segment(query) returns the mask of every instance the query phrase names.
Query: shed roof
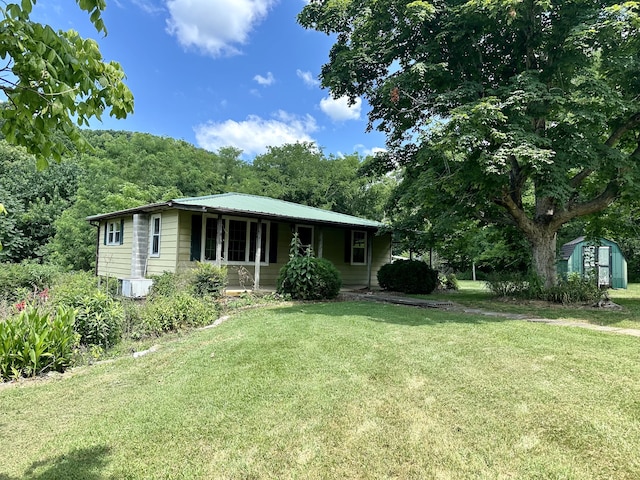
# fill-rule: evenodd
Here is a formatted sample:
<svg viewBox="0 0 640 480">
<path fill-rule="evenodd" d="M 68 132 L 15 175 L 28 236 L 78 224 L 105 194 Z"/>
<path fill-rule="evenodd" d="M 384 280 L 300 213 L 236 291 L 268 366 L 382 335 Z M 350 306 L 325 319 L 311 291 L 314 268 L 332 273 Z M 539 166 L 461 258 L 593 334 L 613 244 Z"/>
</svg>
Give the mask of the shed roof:
<svg viewBox="0 0 640 480">
<path fill-rule="evenodd" d="M 573 253 L 577 245 L 584 241 L 585 237 L 581 236 L 573 240 L 562 245 L 561 250 L 561 260 L 568 260 Z"/>
<path fill-rule="evenodd" d="M 165 202 L 146 205 L 139 207 L 87 217 L 87 221 L 96 221 L 138 213 L 149 213 L 173 208 L 177 209 L 249 216 L 255 218 L 282 219 L 321 224 L 334 224 L 353 227 L 370 228 L 379 228 L 384 225 L 379 222 L 308 206 L 262 196 L 236 193 L 228 193 L 198 197 L 192 197 L 175 199 Z"/>
</svg>

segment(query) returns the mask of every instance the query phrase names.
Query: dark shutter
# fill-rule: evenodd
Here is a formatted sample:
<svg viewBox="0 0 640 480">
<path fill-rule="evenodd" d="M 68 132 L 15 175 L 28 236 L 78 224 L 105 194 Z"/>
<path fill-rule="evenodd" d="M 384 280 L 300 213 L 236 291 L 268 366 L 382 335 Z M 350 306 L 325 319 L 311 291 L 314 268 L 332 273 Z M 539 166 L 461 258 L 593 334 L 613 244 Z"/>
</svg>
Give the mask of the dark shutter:
<svg viewBox="0 0 640 480">
<path fill-rule="evenodd" d="M 201 251 L 202 219 L 201 215 L 192 215 L 191 220 L 191 236 L 190 259 L 192 261 L 200 261 L 201 257 Z"/>
<path fill-rule="evenodd" d="M 104 226 L 104 245 L 107 245 L 107 237 L 108 225 L 108 221 L 105 221 Z"/>
<path fill-rule="evenodd" d="M 269 253 L 269 263 L 277 263 L 278 238 L 278 234 L 279 224 L 272 222 L 270 226 L 270 237 L 269 242 L 270 246 Z"/>
<path fill-rule="evenodd" d="M 345 230 L 344 233 L 345 234 L 344 239 L 344 262 L 348 264 L 352 263 L 351 262 L 351 230 Z"/>
<path fill-rule="evenodd" d="M 124 241 L 124 219 L 121 219 L 120 230 L 120 245 L 122 245 Z"/>
</svg>

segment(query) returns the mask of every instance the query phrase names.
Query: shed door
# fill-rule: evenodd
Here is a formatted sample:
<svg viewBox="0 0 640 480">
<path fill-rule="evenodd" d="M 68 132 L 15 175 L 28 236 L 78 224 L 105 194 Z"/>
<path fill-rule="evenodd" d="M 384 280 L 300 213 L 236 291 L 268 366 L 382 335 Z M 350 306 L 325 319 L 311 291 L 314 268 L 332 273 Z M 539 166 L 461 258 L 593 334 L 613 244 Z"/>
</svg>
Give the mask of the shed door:
<svg viewBox="0 0 640 480">
<path fill-rule="evenodd" d="M 599 246 L 598 249 L 598 285 L 602 286 L 611 287 L 611 248 L 608 246 Z"/>
</svg>

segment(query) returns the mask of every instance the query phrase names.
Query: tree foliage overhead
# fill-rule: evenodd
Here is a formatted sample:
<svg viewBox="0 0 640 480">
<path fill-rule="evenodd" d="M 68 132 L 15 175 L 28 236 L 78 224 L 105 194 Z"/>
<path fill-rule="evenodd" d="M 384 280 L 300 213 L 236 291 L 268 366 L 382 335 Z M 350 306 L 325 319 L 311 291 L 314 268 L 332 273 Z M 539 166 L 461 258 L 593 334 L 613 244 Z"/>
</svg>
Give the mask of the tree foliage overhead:
<svg viewBox="0 0 640 480">
<path fill-rule="evenodd" d="M 338 36 L 321 74 L 322 84 L 336 96 L 365 96 L 372 106 L 369 125 L 387 133 L 391 153 L 376 165 L 381 171 L 404 167 L 404 192 L 414 198 L 421 196 L 423 208 L 413 205 L 418 212 L 429 211 L 433 222 L 439 213 L 453 226 L 458 218 L 471 217 L 487 222 L 513 223 L 531 243 L 534 267 L 549 285 L 555 280 L 555 241 L 559 227 L 575 218 L 600 212 L 640 181 L 640 3 L 581 0 L 550 2 L 546 0 L 507 1 L 314 0 L 304 8 L 298 19 L 303 26 Z"/>
<path fill-rule="evenodd" d="M 84 39 L 75 31 L 55 31 L 49 26 L 31 20 L 30 15 L 36 0 L 23 0 L 19 3 L 7 3 L 0 6 L 0 58 L 4 63 L 0 68 L 0 89 L 8 99 L 7 103 L 0 111 L 0 117 L 3 121 L 2 132 L 10 143 L 24 146 L 28 152 L 35 155 L 39 166 L 46 166 L 51 158 L 59 162 L 63 154 L 69 152 L 65 137 L 78 147 L 86 146 L 83 138 L 76 126 L 88 126 L 90 117 L 100 118 L 108 108 L 115 118 L 124 118 L 133 111 L 133 95 L 123 82 L 124 74 L 118 62 L 104 62 L 97 43 L 91 39 Z M 101 17 L 106 5 L 105 0 L 76 0 L 77 5 L 89 14 L 91 22 L 99 33 L 108 33 Z"/>
</svg>

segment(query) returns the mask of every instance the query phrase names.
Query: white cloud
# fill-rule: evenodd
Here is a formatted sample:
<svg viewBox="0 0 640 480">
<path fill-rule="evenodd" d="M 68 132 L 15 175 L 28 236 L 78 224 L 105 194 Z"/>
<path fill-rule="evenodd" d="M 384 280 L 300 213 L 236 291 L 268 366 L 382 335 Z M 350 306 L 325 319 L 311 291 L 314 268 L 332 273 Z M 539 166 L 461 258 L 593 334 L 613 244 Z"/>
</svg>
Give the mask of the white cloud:
<svg viewBox="0 0 640 480">
<path fill-rule="evenodd" d="M 268 86 L 272 85 L 275 81 L 275 79 L 272 73 L 273 72 L 268 72 L 266 78 L 261 75 L 255 75 L 253 79 L 259 84 L 263 86 Z"/>
<path fill-rule="evenodd" d="M 298 116 L 279 110 L 271 119 L 264 119 L 256 115 L 250 115 L 243 121 L 227 120 L 223 122 L 209 122 L 199 125 L 194 128 L 197 144 L 203 148 L 214 151 L 226 146 L 231 146 L 241 149 L 245 154 L 254 155 L 265 153 L 268 146 L 278 146 L 289 143 L 302 142 L 314 142 L 310 134 L 318 129 L 315 119 L 311 115 Z"/>
<path fill-rule="evenodd" d="M 247 42 L 249 34 L 255 25 L 262 21 L 267 14 L 269 9 L 278 0 L 168 0 L 167 5 L 170 17 L 167 21 L 167 31 L 171 34 L 176 36 L 180 44 L 186 47 L 194 47 L 209 55 L 216 57 L 224 55 L 231 55 L 239 53 L 238 46 Z"/>
<path fill-rule="evenodd" d="M 320 100 L 320 109 L 334 121 L 339 122 L 349 120 L 357 120 L 360 118 L 361 106 L 362 102 L 359 97 L 355 99 L 355 103 L 350 106 L 348 98 L 345 96 L 335 99 L 329 96 Z"/>
<path fill-rule="evenodd" d="M 297 76 L 302 79 L 305 85 L 309 87 L 316 87 L 320 85 L 320 83 L 317 79 L 313 77 L 312 73 L 308 71 L 302 71 L 298 68 L 296 71 Z"/>
</svg>

